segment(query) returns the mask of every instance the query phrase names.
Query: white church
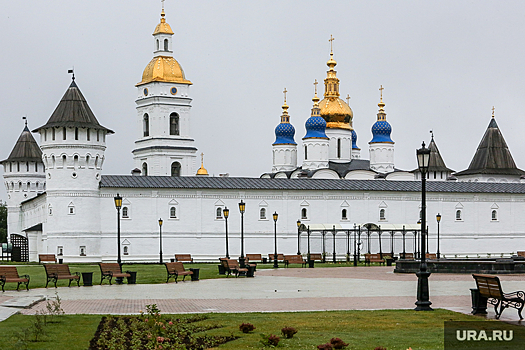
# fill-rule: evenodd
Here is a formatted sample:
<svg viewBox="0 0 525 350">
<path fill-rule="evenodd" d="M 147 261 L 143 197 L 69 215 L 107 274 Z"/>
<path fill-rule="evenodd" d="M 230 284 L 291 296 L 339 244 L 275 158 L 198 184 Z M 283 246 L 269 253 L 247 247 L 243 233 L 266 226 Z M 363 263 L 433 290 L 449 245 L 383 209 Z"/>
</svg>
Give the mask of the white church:
<svg viewBox="0 0 525 350">
<path fill-rule="evenodd" d="M 338 260 L 355 251 L 348 229 L 363 228 L 361 252 L 378 253 L 378 237 L 373 230 L 389 231 L 382 241 L 383 252 L 401 253 L 405 231 L 418 230 L 421 202 L 421 180 L 419 170 L 402 171 L 394 166 L 395 143 L 391 138 L 392 127 L 387 120 L 381 87 L 379 109 L 368 146 L 369 160 L 357 145 L 357 134 L 353 127 L 353 113 L 348 103 L 341 99 L 333 51 L 330 55 L 323 99 L 318 98 L 316 85 L 311 116 L 306 122 L 302 144 L 298 146 L 285 99 L 281 121 L 276 128 L 271 171 L 256 178 L 210 177 L 197 153 L 198 149 L 191 135 L 191 84 L 178 61 L 173 57 L 172 30 L 163 12 L 153 34 L 154 52 L 137 85 L 137 137 L 132 152 L 136 168 L 128 175 L 103 175 L 107 137 L 113 137 L 114 131 L 100 124 L 88 104 L 74 78 L 47 123 L 31 131 L 26 125 L 12 151 L 1 163 L 4 167 L 4 181 L 8 194 L 8 232 L 10 241 L 23 243 L 23 260 L 38 261 L 38 254 L 53 253 L 66 262 L 89 262 L 116 261 L 119 246 L 123 261 L 158 261 L 160 240 L 158 219 L 163 218 L 162 243 L 165 260 L 177 253 L 189 253 L 197 260 L 209 261 L 225 256 L 226 230 L 228 226 L 230 256 L 237 257 L 241 252 L 241 216 L 237 203 L 242 201 L 247 205 L 243 217 L 244 253 L 260 253 L 264 255 L 273 252 L 274 223 L 271 213 L 278 212 L 277 232 L 279 252 L 284 254 L 307 253 L 307 229 L 311 230 L 311 253 L 331 252 L 334 245 Z M 525 216 L 525 172 L 517 168 L 493 115 L 468 169 L 457 172 L 447 168 L 432 136 L 429 144 L 431 159 L 427 180 L 427 219 L 431 254 L 436 250 L 436 213 L 442 215 L 440 243 L 441 254 L 447 257 L 486 254 L 505 256 L 525 249 Z M 120 241 L 117 241 L 117 214 L 114 199 L 118 192 L 123 199 L 120 214 Z M 413 235 L 407 235 L 406 252 L 416 251 Z M 298 152 L 303 154 L 304 163 L 298 164 Z M 230 209 L 228 220 L 223 215 L 225 207 Z M 39 143 L 34 139 L 32 132 L 40 134 Z"/>
</svg>

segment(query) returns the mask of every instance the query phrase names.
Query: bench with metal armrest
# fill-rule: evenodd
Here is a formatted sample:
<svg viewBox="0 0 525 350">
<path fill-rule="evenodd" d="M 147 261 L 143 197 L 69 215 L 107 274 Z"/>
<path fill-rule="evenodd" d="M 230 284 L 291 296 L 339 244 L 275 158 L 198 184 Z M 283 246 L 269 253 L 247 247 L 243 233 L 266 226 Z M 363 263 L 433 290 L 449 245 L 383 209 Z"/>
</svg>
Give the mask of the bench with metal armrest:
<svg viewBox="0 0 525 350">
<path fill-rule="evenodd" d="M 517 309 L 520 320 L 523 318 L 521 313 L 525 304 L 525 292 L 519 291 L 508 293 L 503 292 L 499 278 L 497 276 L 478 274 L 473 274 L 478 289 L 481 296 L 485 297 L 490 304 L 494 305 L 495 315 L 498 320 L 505 308 L 511 307 Z"/>
</svg>

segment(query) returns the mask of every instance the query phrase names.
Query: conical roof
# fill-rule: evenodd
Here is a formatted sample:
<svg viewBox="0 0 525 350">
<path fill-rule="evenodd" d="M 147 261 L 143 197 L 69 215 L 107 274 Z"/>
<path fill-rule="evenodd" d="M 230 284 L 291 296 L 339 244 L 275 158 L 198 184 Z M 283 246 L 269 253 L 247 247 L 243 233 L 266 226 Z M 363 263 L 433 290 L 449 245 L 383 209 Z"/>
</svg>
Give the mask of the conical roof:
<svg viewBox="0 0 525 350">
<path fill-rule="evenodd" d="M 24 129 L 18 139 L 15 145 L 8 158 L 1 162 L 14 161 L 29 161 L 42 162 L 42 152 L 39 146 L 34 138 L 32 134 L 26 125 Z"/>
<path fill-rule="evenodd" d="M 73 80 L 60 102 L 46 124 L 32 131 L 37 133 L 41 128 L 62 127 L 75 127 L 90 128 L 104 130 L 109 133 L 114 133 L 113 131 L 102 126 L 99 123 L 95 116 L 74 80 Z"/>
<path fill-rule="evenodd" d="M 438 172 L 442 171 L 447 172 L 453 172 L 455 171 L 451 169 L 446 166 L 432 135 L 431 141 L 429 145 L 429 148 L 431 152 L 430 154 L 429 165 L 429 171 L 434 172 Z"/>
<path fill-rule="evenodd" d="M 515 163 L 502 134 L 493 116 L 488 127 L 467 170 L 456 173 L 455 175 L 488 174 L 501 175 L 521 175 L 525 174 L 525 171 L 518 169 Z"/>
</svg>

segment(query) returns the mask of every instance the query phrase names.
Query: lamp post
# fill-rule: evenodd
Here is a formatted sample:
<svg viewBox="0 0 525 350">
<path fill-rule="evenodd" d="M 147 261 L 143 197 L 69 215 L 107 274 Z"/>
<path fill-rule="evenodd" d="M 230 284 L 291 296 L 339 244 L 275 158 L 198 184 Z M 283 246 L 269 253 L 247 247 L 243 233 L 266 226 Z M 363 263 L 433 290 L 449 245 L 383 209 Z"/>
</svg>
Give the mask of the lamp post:
<svg viewBox="0 0 525 350">
<path fill-rule="evenodd" d="M 439 213 L 436 215 L 437 225 L 437 258 L 439 261 L 440 257 L 440 225 L 441 217 L 442 217 Z"/>
<path fill-rule="evenodd" d="M 354 251 L 353 262 L 354 266 L 357 266 L 357 249 L 356 232 L 356 225 L 354 222 L 354 227 L 353 231 L 354 235 Z"/>
<path fill-rule="evenodd" d="M 121 260 L 120 239 L 120 210 L 122 206 L 122 198 L 117 192 L 117 194 L 114 198 L 115 208 L 116 206 L 117 212 L 117 262 L 120 266 L 121 264 Z"/>
<path fill-rule="evenodd" d="M 241 254 L 239 260 L 240 267 L 244 268 L 245 267 L 244 246 L 244 222 L 243 218 L 245 210 L 245 204 L 242 199 L 241 202 L 238 204 L 241 215 Z"/>
<path fill-rule="evenodd" d="M 297 220 L 298 236 L 298 246 L 297 255 L 301 255 L 300 250 L 300 237 L 301 233 L 300 229 L 301 227 L 301 221 L 299 220 Z"/>
<path fill-rule="evenodd" d="M 230 259 L 229 253 L 228 238 L 228 224 L 229 210 L 226 206 L 223 210 L 223 214 L 225 219 L 225 224 L 226 242 L 226 258 L 229 259 Z"/>
<path fill-rule="evenodd" d="M 278 261 L 277 256 L 278 258 L 277 247 L 277 227 L 278 213 L 276 212 L 275 211 L 273 215 L 274 225 L 274 262 L 273 266 L 274 268 L 278 268 Z"/>
<path fill-rule="evenodd" d="M 421 250 L 420 271 L 416 273 L 418 279 L 417 298 L 415 311 L 430 311 L 433 309 L 429 306 L 432 304 L 429 299 L 429 295 L 428 278 L 431 274 L 427 271 L 426 256 L 426 209 L 426 175 L 429 165 L 430 153 L 430 149 L 426 148 L 423 141 L 422 147 L 416 151 L 418 165 L 421 175 L 421 191 L 422 196 L 421 215 Z"/>
<path fill-rule="evenodd" d="M 158 221 L 159 225 L 160 241 L 159 252 L 160 264 L 164 263 L 163 262 L 162 242 L 162 227 L 163 221 L 160 217 Z"/>
</svg>

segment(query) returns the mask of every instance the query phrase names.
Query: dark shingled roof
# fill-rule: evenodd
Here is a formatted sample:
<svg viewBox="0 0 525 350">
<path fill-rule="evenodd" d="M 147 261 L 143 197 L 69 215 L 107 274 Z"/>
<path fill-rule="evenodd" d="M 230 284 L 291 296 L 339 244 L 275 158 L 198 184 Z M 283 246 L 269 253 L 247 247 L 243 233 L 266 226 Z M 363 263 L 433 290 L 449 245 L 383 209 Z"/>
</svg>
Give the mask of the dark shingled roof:
<svg viewBox="0 0 525 350">
<path fill-rule="evenodd" d="M 1 162 L 14 161 L 29 161 L 42 162 L 42 152 L 39 146 L 30 131 L 26 125 L 23 131 L 19 137 L 15 145 L 8 158 Z"/>
<path fill-rule="evenodd" d="M 103 175 L 100 184 L 101 188 L 137 188 L 160 189 L 164 188 L 181 189 L 216 189 L 239 190 L 283 190 L 287 191 L 300 190 L 314 190 L 327 191 L 331 190 L 366 191 L 421 192 L 421 183 L 417 181 L 360 180 L 322 179 L 288 179 L 221 177 L 199 177 L 195 176 L 187 177 L 152 176 L 110 175 Z M 525 194 L 525 184 L 519 183 L 495 183 L 432 181 L 427 183 L 427 192 L 465 193 L 506 193 Z"/>
<path fill-rule="evenodd" d="M 518 169 L 515 163 L 502 134 L 494 118 L 492 118 L 486 131 L 467 170 L 455 173 L 456 176 L 476 174 L 511 175 L 524 175 L 525 171 Z"/>
<path fill-rule="evenodd" d="M 453 172 L 455 171 L 447 167 L 446 167 L 445 163 L 439 151 L 432 135 L 432 137 L 429 146 L 430 152 L 429 167 L 428 172 Z M 419 169 L 414 169 L 416 170 L 410 171 L 413 173 L 419 172 Z"/>
<path fill-rule="evenodd" d="M 104 130 L 108 133 L 114 133 L 113 131 L 100 125 L 94 114 L 90 108 L 86 100 L 79 89 L 74 80 L 73 80 L 68 89 L 64 95 L 53 113 L 45 125 L 44 125 L 32 131 L 37 133 L 41 128 L 64 127 L 75 127 L 90 128 Z"/>
</svg>

